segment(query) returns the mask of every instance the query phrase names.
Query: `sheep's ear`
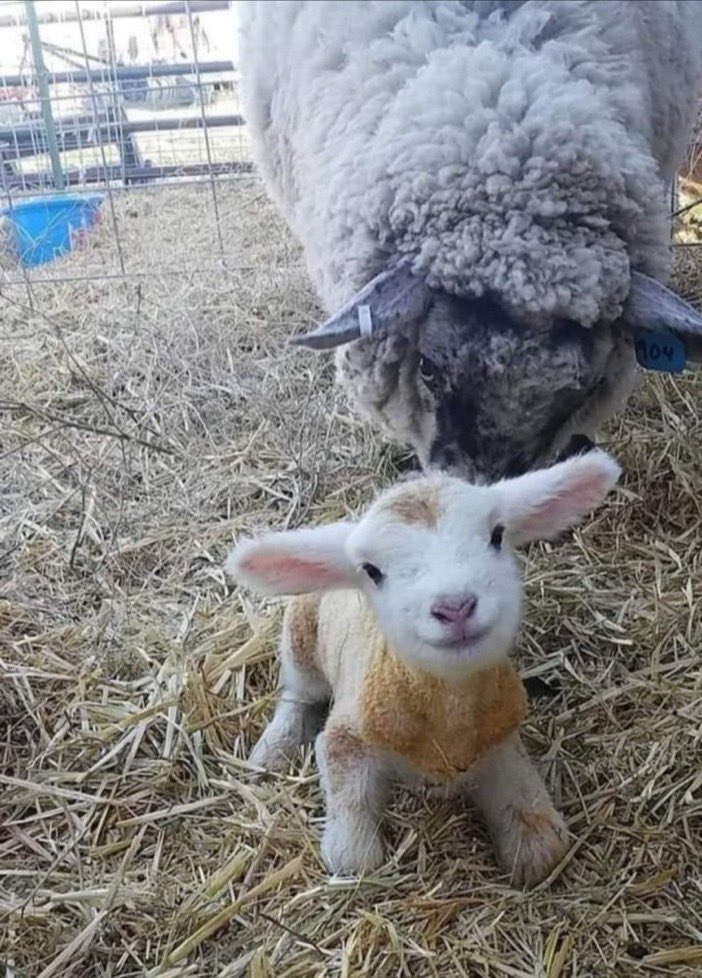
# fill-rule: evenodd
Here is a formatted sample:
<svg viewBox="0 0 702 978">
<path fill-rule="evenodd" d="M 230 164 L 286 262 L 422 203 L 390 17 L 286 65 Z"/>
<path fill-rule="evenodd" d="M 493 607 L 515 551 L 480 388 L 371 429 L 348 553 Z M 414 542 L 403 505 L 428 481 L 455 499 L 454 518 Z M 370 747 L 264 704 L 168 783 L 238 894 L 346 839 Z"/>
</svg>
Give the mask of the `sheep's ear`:
<svg viewBox="0 0 702 978">
<path fill-rule="evenodd" d="M 431 291 L 422 280 L 412 273 L 408 258 L 394 264 L 373 279 L 333 316 L 312 332 L 291 338 L 291 343 L 319 350 L 333 348 L 363 337 L 369 337 L 399 324 L 417 320 L 425 313 L 431 301 Z"/>
<path fill-rule="evenodd" d="M 507 529 L 515 545 L 538 539 L 553 539 L 567 529 L 574 526 L 601 503 L 617 481 L 621 472 L 620 466 L 611 456 L 601 450 L 594 450 L 584 455 L 575 456 L 554 466 L 501 482 L 497 487 L 501 491 Z"/>
<path fill-rule="evenodd" d="M 643 330 L 651 333 L 660 331 L 674 334 L 683 343 L 680 356 L 670 358 L 672 368 L 674 358 L 680 370 L 686 358 L 702 362 L 702 314 L 668 288 L 655 280 L 639 272 L 633 272 L 631 276 L 631 286 L 624 312 L 624 319 L 634 330 Z M 667 367 L 665 361 L 661 361 L 661 368 Z M 661 348 L 663 344 L 659 341 L 657 345 Z"/>
<path fill-rule="evenodd" d="M 245 584 L 261 594 L 272 595 L 291 595 L 351 586 L 354 582 L 354 568 L 346 555 L 345 543 L 354 524 L 340 522 L 320 527 L 270 534 L 257 540 L 242 541 L 230 554 L 225 565 L 225 572 L 239 583 Z"/>
</svg>

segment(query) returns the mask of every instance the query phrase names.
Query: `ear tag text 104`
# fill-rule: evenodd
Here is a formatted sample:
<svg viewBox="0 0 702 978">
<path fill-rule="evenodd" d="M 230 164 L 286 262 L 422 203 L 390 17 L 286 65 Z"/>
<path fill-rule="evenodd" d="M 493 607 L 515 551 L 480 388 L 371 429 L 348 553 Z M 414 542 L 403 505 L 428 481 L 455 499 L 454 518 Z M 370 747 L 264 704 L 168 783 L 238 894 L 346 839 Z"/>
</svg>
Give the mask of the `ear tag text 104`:
<svg viewBox="0 0 702 978">
<path fill-rule="evenodd" d="M 640 365 L 646 369 L 671 373 L 680 373 L 685 369 L 687 358 L 687 349 L 684 340 L 677 335 L 667 330 L 647 330 L 641 329 L 636 332 L 635 339 L 635 347 L 637 360 Z"/>
</svg>

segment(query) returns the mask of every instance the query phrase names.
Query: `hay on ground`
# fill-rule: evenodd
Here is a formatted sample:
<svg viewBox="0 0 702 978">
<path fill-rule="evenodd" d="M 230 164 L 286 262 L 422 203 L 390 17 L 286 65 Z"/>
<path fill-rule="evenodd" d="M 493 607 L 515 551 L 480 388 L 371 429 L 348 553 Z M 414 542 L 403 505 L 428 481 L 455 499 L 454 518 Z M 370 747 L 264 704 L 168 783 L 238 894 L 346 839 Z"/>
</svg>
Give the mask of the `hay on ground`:
<svg viewBox="0 0 702 978">
<path fill-rule="evenodd" d="M 142 191 L 115 198 L 128 278 L 0 287 L 1 506 L 0 543 L 0 958 L 6 978 L 236 978 L 305 978 L 369 976 L 551 978 L 699 975 L 702 968 L 702 621 L 702 458 L 701 377 L 647 377 L 627 413 L 607 434 L 627 473 L 615 499 L 564 545 L 531 549 L 527 562 L 527 617 L 517 655 L 521 671 L 561 689 L 556 698 L 536 704 L 527 737 L 573 835 L 572 855 L 551 885 L 526 895 L 511 889 L 498 873 L 488 841 L 473 812 L 457 799 L 400 795 L 387 816 L 390 862 L 365 882 L 329 880 L 318 859 L 321 801 L 314 763 L 309 753 L 285 776 L 254 785 L 246 756 L 274 704 L 279 610 L 226 587 L 220 562 L 242 532 L 333 519 L 358 509 L 394 476 L 398 455 L 355 418 L 334 389 L 329 361 L 284 346 L 288 332 L 310 325 L 319 313 L 296 249 L 255 182 L 218 188 L 226 266 L 221 264 L 209 187 Z M 91 248 L 45 273 L 75 276 L 119 266 L 109 216 Z M 702 294 L 699 249 L 680 254 L 679 279 L 696 299 Z"/>
</svg>

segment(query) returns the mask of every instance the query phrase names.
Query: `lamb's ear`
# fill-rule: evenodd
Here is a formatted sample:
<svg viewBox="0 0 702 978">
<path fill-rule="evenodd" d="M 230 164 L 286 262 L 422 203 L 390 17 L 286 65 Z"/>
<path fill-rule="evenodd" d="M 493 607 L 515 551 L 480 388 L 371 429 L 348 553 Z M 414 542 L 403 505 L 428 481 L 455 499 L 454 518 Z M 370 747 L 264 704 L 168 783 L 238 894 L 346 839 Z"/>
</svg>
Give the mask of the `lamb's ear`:
<svg viewBox="0 0 702 978">
<path fill-rule="evenodd" d="M 431 302 L 431 291 L 422 280 L 411 272 L 409 259 L 403 259 L 376 276 L 339 311 L 314 331 L 292 338 L 291 343 L 321 350 L 333 348 L 366 336 L 389 329 L 396 325 L 417 320 L 425 313 Z"/>
<path fill-rule="evenodd" d="M 620 466 L 611 456 L 600 450 L 594 450 L 584 455 L 576 456 L 554 466 L 501 482 L 497 486 L 502 496 L 506 526 L 514 545 L 538 539 L 553 539 L 567 529 L 574 526 L 601 503 L 617 481 L 621 472 Z"/>
<path fill-rule="evenodd" d="M 686 356 L 697 361 L 702 361 L 702 314 L 668 288 L 655 280 L 639 272 L 632 272 L 630 291 L 624 311 L 624 319 L 632 328 L 653 331 L 667 331 L 675 333 L 684 343 Z"/>
<path fill-rule="evenodd" d="M 231 552 L 225 564 L 225 572 L 239 583 L 246 584 L 259 593 L 269 595 L 291 595 L 350 586 L 354 583 L 354 568 L 345 553 L 345 542 L 353 527 L 353 523 L 339 522 L 315 528 L 269 534 L 257 540 L 243 541 Z"/>
</svg>

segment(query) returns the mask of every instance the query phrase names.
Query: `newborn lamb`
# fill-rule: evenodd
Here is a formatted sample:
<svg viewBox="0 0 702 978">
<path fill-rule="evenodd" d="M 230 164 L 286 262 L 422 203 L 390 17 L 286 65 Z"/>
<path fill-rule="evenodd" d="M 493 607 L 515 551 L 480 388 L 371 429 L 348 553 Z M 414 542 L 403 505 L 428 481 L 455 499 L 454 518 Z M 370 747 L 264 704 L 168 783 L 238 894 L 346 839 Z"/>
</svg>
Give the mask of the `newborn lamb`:
<svg viewBox="0 0 702 978">
<path fill-rule="evenodd" d="M 448 475 L 432 475 L 400 484 L 380 495 L 361 520 L 273 534 L 238 545 L 226 565 L 233 578 L 264 594 L 297 594 L 287 606 L 280 652 L 282 693 L 274 716 L 251 755 L 251 763 L 269 771 L 285 769 L 298 747 L 314 739 L 330 702 L 329 716 L 315 746 L 326 802 L 327 818 L 321 855 L 332 872 L 354 874 L 371 871 L 384 861 L 380 825 L 393 781 L 455 783 L 464 788 L 482 812 L 493 837 L 501 865 L 520 886 L 540 881 L 560 860 L 566 848 L 566 828 L 517 735 L 527 711 L 524 689 L 508 658 L 521 618 L 522 583 L 514 548 L 529 541 L 552 538 L 577 523 L 604 498 L 619 477 L 619 465 L 605 452 L 593 451 L 548 468 L 486 486 L 473 486 Z"/>
</svg>

